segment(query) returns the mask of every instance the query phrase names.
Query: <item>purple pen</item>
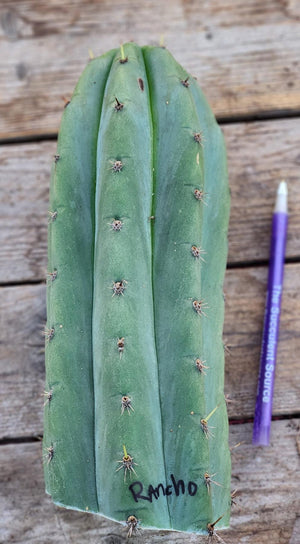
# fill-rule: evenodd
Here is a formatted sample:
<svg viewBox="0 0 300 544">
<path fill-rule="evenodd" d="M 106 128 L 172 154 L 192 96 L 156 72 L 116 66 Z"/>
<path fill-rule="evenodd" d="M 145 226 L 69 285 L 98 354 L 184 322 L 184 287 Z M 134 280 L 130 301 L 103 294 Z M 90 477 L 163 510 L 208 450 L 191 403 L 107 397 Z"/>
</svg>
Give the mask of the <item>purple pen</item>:
<svg viewBox="0 0 300 544">
<path fill-rule="evenodd" d="M 279 184 L 273 217 L 268 280 L 268 284 L 261 351 L 259 376 L 255 411 L 252 444 L 258 446 L 268 446 L 269 444 L 272 413 L 272 405 L 275 371 L 277 346 L 279 327 L 285 251 L 288 221 L 287 198 L 287 185 L 284 180 Z"/>
</svg>

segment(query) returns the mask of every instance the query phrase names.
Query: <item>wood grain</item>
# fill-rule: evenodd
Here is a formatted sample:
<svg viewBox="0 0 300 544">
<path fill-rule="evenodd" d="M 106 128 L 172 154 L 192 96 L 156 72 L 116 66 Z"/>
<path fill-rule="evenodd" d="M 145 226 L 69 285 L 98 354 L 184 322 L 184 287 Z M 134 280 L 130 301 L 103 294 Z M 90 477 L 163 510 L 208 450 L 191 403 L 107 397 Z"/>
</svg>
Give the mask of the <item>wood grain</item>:
<svg viewBox="0 0 300 544">
<path fill-rule="evenodd" d="M 14 282 L 35 281 L 46 277 L 48 203 L 49 183 L 51 164 L 51 155 L 53 155 L 56 144 L 52 142 L 43 142 L 43 143 L 8 146 L 0 146 L 0 175 L 1 183 L 0 216 L 0 283 Z"/>
<path fill-rule="evenodd" d="M 178 61 L 197 78 L 222 124 L 227 144 L 232 201 L 229 234 L 229 264 L 224 287 L 226 308 L 224 334 L 226 347 L 225 392 L 229 396 L 230 446 L 243 443 L 232 451 L 232 488 L 239 490 L 230 530 L 220 534 L 227 544 L 296 544 L 300 543 L 299 492 L 300 419 L 288 419 L 299 414 L 300 290 L 300 216 L 299 153 L 300 127 L 297 117 L 300 111 L 299 45 L 300 2 L 296 0 L 168 0 L 113 0 L 1 0 L 0 7 L 0 227 L 0 442 L 0 543 L 39 544 L 82 543 L 123 544 L 127 541 L 125 528 L 104 518 L 57 508 L 44 493 L 41 435 L 43 430 L 44 352 L 43 330 L 46 317 L 44 280 L 46 273 L 48 198 L 51 162 L 56 148 L 55 140 L 65 101 L 70 97 L 81 72 L 89 60 L 89 47 L 96 56 L 130 39 L 142 44 L 157 44 L 162 34 L 168 48 Z M 269 448 L 255 448 L 251 446 L 252 424 L 244 421 L 253 417 L 258 371 L 266 286 L 272 211 L 277 184 L 282 178 L 288 182 L 290 213 L 282 313 L 274 396 L 271 444 Z M 180 533 L 143 531 L 134 539 L 137 544 L 152 542 L 203 544 L 208 539 Z M 21 138 L 36 142 L 21 144 Z"/>
<path fill-rule="evenodd" d="M 44 351 L 42 331 L 45 320 L 45 285 L 28 285 L 22 286 L 0 288 L 1 319 L 0 324 L 0 359 L 1 363 L 0 378 L 0 438 L 28 437 L 42 434 L 42 419 L 44 380 Z M 226 305 L 224 340 L 230 353 L 226 355 L 225 391 L 231 400 L 228 406 L 230 418 L 239 420 L 253 416 L 255 402 L 267 275 L 267 269 L 263 267 L 227 270 L 225 283 Z M 286 266 L 281 325 L 273 409 L 273 415 L 296 414 L 299 410 L 300 375 L 297 371 L 300 348 L 300 264 L 291 264 Z"/>
<path fill-rule="evenodd" d="M 1 416 L 0 421 L 0 438 L 21 437 L 40 434 L 42 430 L 43 404 L 45 400 L 42 395 L 44 390 L 44 341 L 43 332 L 45 324 L 45 285 L 40 285 L 29 286 L 0 289 L 0 305 L 1 309 L 0 320 L 0 409 Z"/>
<path fill-rule="evenodd" d="M 224 340 L 227 347 L 225 371 L 225 391 L 233 401 L 229 406 L 229 416 L 234 419 L 240 419 L 253 416 L 254 412 L 256 393 L 264 312 L 265 296 L 267 285 L 267 268 L 253 267 L 245 269 L 227 270 L 225 282 L 225 311 Z M 282 311 L 281 316 L 273 407 L 273 415 L 290 414 L 299 413 L 300 376 L 299 372 L 298 355 L 300 347 L 300 264 L 292 264 L 285 267 L 285 278 L 282 299 Z"/>
<path fill-rule="evenodd" d="M 300 472 L 296 469 L 299 456 L 296 445 L 299 429 L 297 420 L 274 421 L 272 442 L 270 448 L 254 448 L 251 444 L 252 424 L 236 425 L 230 427 L 230 444 L 243 443 L 235 450 L 232 460 L 232 489 L 238 489 L 237 503 L 232 510 L 231 529 L 219 533 L 227 544 L 288 544 L 297 530 L 297 514 L 299 507 Z M 44 491 L 42 468 L 42 443 L 21 444 L 0 446 L 0 504 L 1 516 L 0 541 L 31 544 L 58 544 L 63 543 L 100 544 L 121 544 L 126 542 L 126 528 L 99 516 L 70 511 L 54 506 Z M 207 538 L 184 533 L 160 531 L 142 531 L 134 540 L 137 544 L 154 543 L 207 543 Z"/>
<path fill-rule="evenodd" d="M 287 250 L 287 257 L 293 259 L 300 258 L 300 196 L 299 173 L 300 155 L 299 151 L 300 123 L 295 119 L 276 121 L 234 124 L 223 126 L 227 143 L 229 172 L 232 196 L 229 235 L 229 264 L 248 263 L 268 260 L 271 219 L 277 184 L 283 177 L 288 182 L 290 215 Z M 45 278 L 47 264 L 46 260 L 48 199 L 48 192 L 51 164 L 56 146 L 55 142 L 47 141 L 37 143 L 0 146 L 0 172 L 1 188 L 0 211 L 0 283 L 38 281 Z"/>
<path fill-rule="evenodd" d="M 95 56 L 132 39 L 141 45 L 158 43 L 160 35 L 164 35 L 167 46 L 182 65 L 197 77 L 215 112 L 220 118 L 237 118 L 241 116 L 270 116 L 300 111 L 299 51 L 300 47 L 299 18 L 300 14 L 298 3 L 292 0 L 250 0 L 246 2 L 225 0 L 202 1 L 200 10 L 198 0 L 171 0 L 165 3 L 158 0 L 146 0 L 142 2 L 127 0 L 96 0 L 92 1 L 68 0 L 61 4 L 60 0 L 23 0 L 2 0 L 0 10 L 0 42 L 1 50 L 0 73 L 0 138 L 4 139 L 57 133 L 64 97 L 69 97 L 81 72 L 88 61 L 88 48 L 93 49 Z"/>
<path fill-rule="evenodd" d="M 300 127 L 298 119 L 286 119 L 274 121 L 236 124 L 223 126 L 228 150 L 228 165 L 231 190 L 231 210 L 229 230 L 229 253 L 228 260 L 229 264 L 234 263 L 256 262 L 269 259 L 270 230 L 275 197 L 278 184 L 283 178 L 287 181 L 289 193 L 288 199 L 289 207 L 289 228 L 286 258 L 299 259 L 300 255 L 300 189 L 299 176 L 300 154 L 299 150 L 300 132 Z"/>
</svg>

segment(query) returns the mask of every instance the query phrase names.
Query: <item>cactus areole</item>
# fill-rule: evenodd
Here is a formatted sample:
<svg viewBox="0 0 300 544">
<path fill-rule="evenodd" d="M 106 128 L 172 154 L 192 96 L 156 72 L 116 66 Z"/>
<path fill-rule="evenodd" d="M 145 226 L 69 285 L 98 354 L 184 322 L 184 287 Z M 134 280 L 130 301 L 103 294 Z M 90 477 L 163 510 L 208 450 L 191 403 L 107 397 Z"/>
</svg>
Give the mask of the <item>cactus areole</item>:
<svg viewBox="0 0 300 544">
<path fill-rule="evenodd" d="M 224 314 L 223 283 L 226 263 L 229 198 L 225 148 L 221 131 L 196 81 L 173 58 L 166 48 L 129 44 L 91 60 L 85 69 L 63 114 L 52 172 L 49 215 L 47 299 L 45 408 L 43 449 L 46 490 L 57 505 L 100 514 L 127 525 L 129 537 L 142 527 L 176 530 L 208 534 L 211 526 L 219 517 L 218 528 L 228 527 L 230 508 L 230 455 L 228 445 L 228 422 L 224 391 L 224 355 L 222 332 Z"/>
</svg>

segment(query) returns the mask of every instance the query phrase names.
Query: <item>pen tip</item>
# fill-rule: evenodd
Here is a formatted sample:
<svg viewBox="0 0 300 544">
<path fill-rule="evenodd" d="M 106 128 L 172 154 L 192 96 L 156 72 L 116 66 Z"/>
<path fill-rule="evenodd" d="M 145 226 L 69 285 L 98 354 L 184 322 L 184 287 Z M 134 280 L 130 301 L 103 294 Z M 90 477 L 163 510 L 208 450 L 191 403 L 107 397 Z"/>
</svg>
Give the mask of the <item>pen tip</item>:
<svg viewBox="0 0 300 544">
<path fill-rule="evenodd" d="M 288 193 L 287 184 L 285 181 L 281 181 L 278 187 L 277 194 L 279 195 L 283 195 L 287 196 Z"/>
<path fill-rule="evenodd" d="M 274 212 L 277 213 L 288 213 L 287 204 L 288 197 L 287 196 L 288 194 L 287 185 L 285 181 L 281 181 L 278 187 L 276 199 Z"/>
</svg>

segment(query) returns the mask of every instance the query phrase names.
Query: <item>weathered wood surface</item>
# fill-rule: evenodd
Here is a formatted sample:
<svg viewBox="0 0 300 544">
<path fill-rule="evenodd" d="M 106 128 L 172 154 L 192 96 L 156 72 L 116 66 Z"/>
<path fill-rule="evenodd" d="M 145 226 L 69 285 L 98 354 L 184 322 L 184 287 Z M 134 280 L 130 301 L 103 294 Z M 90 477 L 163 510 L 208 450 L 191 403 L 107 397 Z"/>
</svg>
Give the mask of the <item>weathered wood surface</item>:
<svg viewBox="0 0 300 544">
<path fill-rule="evenodd" d="M 62 5 L 61 0 L 2 0 L 0 10 L 0 41 L 1 49 L 0 72 L 0 138 L 4 139 L 17 137 L 57 133 L 64 96 L 69 97 L 80 74 L 88 60 L 88 48 L 98 55 L 113 47 L 118 47 L 120 42 L 132 39 L 141 44 L 158 43 L 160 35 L 164 33 L 166 45 L 174 55 L 199 81 L 218 116 L 224 118 L 237 118 L 241 116 L 273 115 L 300 111 L 300 94 L 299 63 L 300 37 L 299 29 L 300 9 L 298 0 L 246 0 L 224 0 L 205 1 L 191 0 L 171 0 L 164 2 L 157 0 L 147 0 L 137 3 L 130 0 L 117 0 L 112 4 L 110 0 L 66 0 Z"/>
<path fill-rule="evenodd" d="M 299 493 L 299 460 L 300 450 L 299 419 L 273 420 L 271 446 L 263 449 L 251 447 L 252 423 L 241 422 L 253 416 L 257 380 L 267 274 L 271 217 L 277 183 L 283 178 L 288 182 L 290 215 L 282 315 L 273 411 L 275 417 L 288 418 L 299 413 L 300 291 L 300 214 L 299 153 L 300 127 L 298 118 L 275 118 L 300 114 L 299 52 L 300 48 L 300 2 L 296 0 L 172 0 L 168 1 L 94 0 L 0 0 L 0 140 L 28 137 L 33 143 L 0 145 L 0 294 L 0 520 L 0 543 L 41 544 L 61 543 L 120 544 L 126 541 L 126 528 L 102 518 L 56 508 L 44 492 L 41 442 L 22 442 L 41 435 L 44 381 L 44 351 L 42 331 L 45 323 L 45 291 L 46 255 L 48 192 L 50 169 L 56 145 L 54 141 L 33 141 L 57 133 L 65 99 L 69 98 L 81 72 L 88 61 L 88 48 L 96 55 L 131 39 L 142 45 L 158 43 L 161 33 L 169 50 L 198 80 L 218 117 L 222 120 L 227 143 L 232 202 L 229 235 L 229 268 L 225 280 L 226 310 L 224 340 L 231 354 L 226 354 L 225 391 L 232 401 L 228 407 L 231 421 L 242 421 L 230 426 L 230 444 L 243 443 L 233 451 L 232 489 L 239 488 L 238 504 L 233 510 L 231 529 L 221 534 L 227 544 L 300 544 Z M 145 531 L 134 542 L 205 543 L 205 538 L 175 533 Z M 243 120 L 264 117 L 274 120 L 248 123 Z M 237 120 L 235 124 L 223 124 L 227 120 Z"/>
<path fill-rule="evenodd" d="M 232 198 L 229 234 L 229 264 L 235 263 L 264 261 L 268 260 L 271 219 L 277 183 L 284 178 L 288 182 L 290 215 L 287 250 L 287 258 L 300 258 L 300 191 L 299 174 L 300 154 L 299 150 L 300 126 L 298 119 L 236 124 L 223 126 L 228 149 L 228 161 Z M 0 218 L 0 283 L 35 281 L 44 279 L 47 265 L 46 258 L 48 201 L 48 192 L 51 164 L 56 146 L 55 142 L 47 142 L 0 146 L 0 177 L 1 183 Z"/>
<path fill-rule="evenodd" d="M 231 529 L 219 533 L 227 544 L 291 544 L 299 529 L 297 520 L 300 504 L 300 490 L 299 455 L 297 444 L 299 437 L 299 426 L 297 420 L 273 422 L 273 436 L 270 448 L 254 448 L 251 444 L 252 424 L 234 425 L 230 426 L 230 444 L 233 445 L 241 441 L 242 445 L 234 450 L 232 478 L 232 489 L 238 489 L 237 503 L 232 510 Z M 0 541 L 4 543 L 49 544 L 71 543 L 78 544 L 120 544 L 126 542 L 126 529 L 123 525 L 115 523 L 98 516 L 65 510 L 53 505 L 50 498 L 45 494 L 42 470 L 42 443 L 20 444 L 0 446 L 0 504 L 1 518 Z M 184 533 L 143 531 L 134 539 L 133 543 L 207 543 L 207 538 Z"/>
<path fill-rule="evenodd" d="M 0 358 L 1 362 L 0 379 L 0 438 L 26 437 L 42 433 L 42 416 L 44 381 L 44 351 L 42 331 L 45 320 L 45 285 L 27 285 L 0 289 L 1 320 L 0 325 Z M 224 340 L 230 352 L 226 357 L 225 391 L 232 401 L 228 407 L 231 419 L 240 419 L 253 416 L 257 382 L 261 336 L 267 275 L 267 269 L 263 267 L 227 270 L 225 283 L 226 309 Z M 280 337 L 273 415 L 296 414 L 299 409 L 300 375 L 297 371 L 300 348 L 300 264 L 290 264 L 286 266 Z"/>
</svg>

